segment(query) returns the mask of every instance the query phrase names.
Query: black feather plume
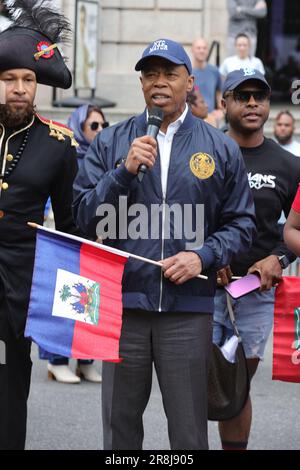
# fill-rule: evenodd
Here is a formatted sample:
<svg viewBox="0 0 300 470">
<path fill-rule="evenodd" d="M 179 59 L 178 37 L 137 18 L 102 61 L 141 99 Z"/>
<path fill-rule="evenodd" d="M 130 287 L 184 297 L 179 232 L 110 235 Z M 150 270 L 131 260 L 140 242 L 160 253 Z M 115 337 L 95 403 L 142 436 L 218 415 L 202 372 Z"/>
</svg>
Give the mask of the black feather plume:
<svg viewBox="0 0 300 470">
<path fill-rule="evenodd" d="M 70 24 L 66 17 L 54 9 L 49 6 L 50 0 L 5 0 L 5 6 L 7 7 L 9 19 L 13 22 L 13 26 L 19 26 L 34 29 L 39 31 L 50 39 L 53 43 L 60 42 L 68 42 L 70 38 L 71 28 Z"/>
</svg>

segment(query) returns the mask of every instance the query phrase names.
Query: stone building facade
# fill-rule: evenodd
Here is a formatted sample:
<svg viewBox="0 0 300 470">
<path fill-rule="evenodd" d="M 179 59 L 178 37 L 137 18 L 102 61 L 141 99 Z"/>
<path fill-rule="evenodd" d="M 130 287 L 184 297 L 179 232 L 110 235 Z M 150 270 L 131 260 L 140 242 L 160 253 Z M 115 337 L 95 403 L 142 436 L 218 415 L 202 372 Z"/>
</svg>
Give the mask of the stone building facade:
<svg viewBox="0 0 300 470">
<path fill-rule="evenodd" d="M 192 41 L 197 36 L 202 35 L 210 42 L 215 39 L 221 43 L 221 58 L 224 58 L 226 39 L 227 21 L 226 0 L 99 0 L 98 57 L 98 67 L 96 95 L 116 102 L 118 109 L 135 112 L 141 110 L 144 103 L 138 80 L 139 74 L 134 71 L 134 65 L 149 42 L 160 37 L 167 37 L 181 42 L 189 54 Z M 75 19 L 76 0 L 53 0 L 65 13 L 74 27 Z M 41 105 L 51 105 L 51 90 L 41 87 L 38 94 L 38 100 Z M 74 65 L 74 41 L 70 46 L 65 48 L 64 52 L 69 59 L 69 66 L 73 71 Z M 73 95 L 73 90 L 62 92 L 58 90 L 58 98 L 65 98 Z"/>
</svg>

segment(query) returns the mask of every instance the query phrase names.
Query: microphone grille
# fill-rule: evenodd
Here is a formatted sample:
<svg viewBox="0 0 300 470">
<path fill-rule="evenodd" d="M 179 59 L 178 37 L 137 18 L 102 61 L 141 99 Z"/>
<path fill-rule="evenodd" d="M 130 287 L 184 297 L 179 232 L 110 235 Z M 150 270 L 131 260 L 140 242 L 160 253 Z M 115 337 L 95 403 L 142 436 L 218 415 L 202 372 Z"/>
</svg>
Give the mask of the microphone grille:
<svg viewBox="0 0 300 470">
<path fill-rule="evenodd" d="M 154 107 L 150 109 L 149 110 L 148 125 L 155 125 L 159 127 L 160 127 L 163 121 L 164 115 L 164 114 L 163 110 L 159 107 Z"/>
</svg>

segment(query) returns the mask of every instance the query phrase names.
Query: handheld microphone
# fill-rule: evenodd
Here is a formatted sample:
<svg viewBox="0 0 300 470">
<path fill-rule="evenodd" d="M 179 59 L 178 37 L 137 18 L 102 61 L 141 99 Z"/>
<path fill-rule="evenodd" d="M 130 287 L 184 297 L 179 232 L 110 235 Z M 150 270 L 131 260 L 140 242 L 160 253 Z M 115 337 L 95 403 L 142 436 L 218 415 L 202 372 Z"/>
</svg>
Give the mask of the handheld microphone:
<svg viewBox="0 0 300 470">
<path fill-rule="evenodd" d="M 149 110 L 149 115 L 147 125 L 146 135 L 148 135 L 156 139 L 157 135 L 162 124 L 164 115 L 163 110 L 159 107 L 154 107 Z M 139 182 L 142 182 L 144 175 L 147 171 L 148 167 L 144 164 L 140 164 L 138 171 L 138 176 Z"/>
</svg>

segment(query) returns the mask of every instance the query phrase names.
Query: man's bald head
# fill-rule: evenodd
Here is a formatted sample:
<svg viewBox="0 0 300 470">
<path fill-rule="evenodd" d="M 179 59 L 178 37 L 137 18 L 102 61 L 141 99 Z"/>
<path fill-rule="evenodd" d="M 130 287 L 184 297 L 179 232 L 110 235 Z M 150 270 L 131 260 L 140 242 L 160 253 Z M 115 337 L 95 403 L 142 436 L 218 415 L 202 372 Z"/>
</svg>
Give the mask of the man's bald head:
<svg viewBox="0 0 300 470">
<path fill-rule="evenodd" d="M 208 43 L 205 38 L 199 37 L 193 41 L 192 46 L 192 52 L 194 60 L 194 65 L 200 64 L 204 62 L 206 62 L 208 56 L 209 48 Z"/>
<path fill-rule="evenodd" d="M 204 46 L 208 48 L 208 42 L 205 38 L 201 37 L 196 37 L 198 38 L 195 38 L 192 44 L 192 48 L 199 46 Z"/>
</svg>

